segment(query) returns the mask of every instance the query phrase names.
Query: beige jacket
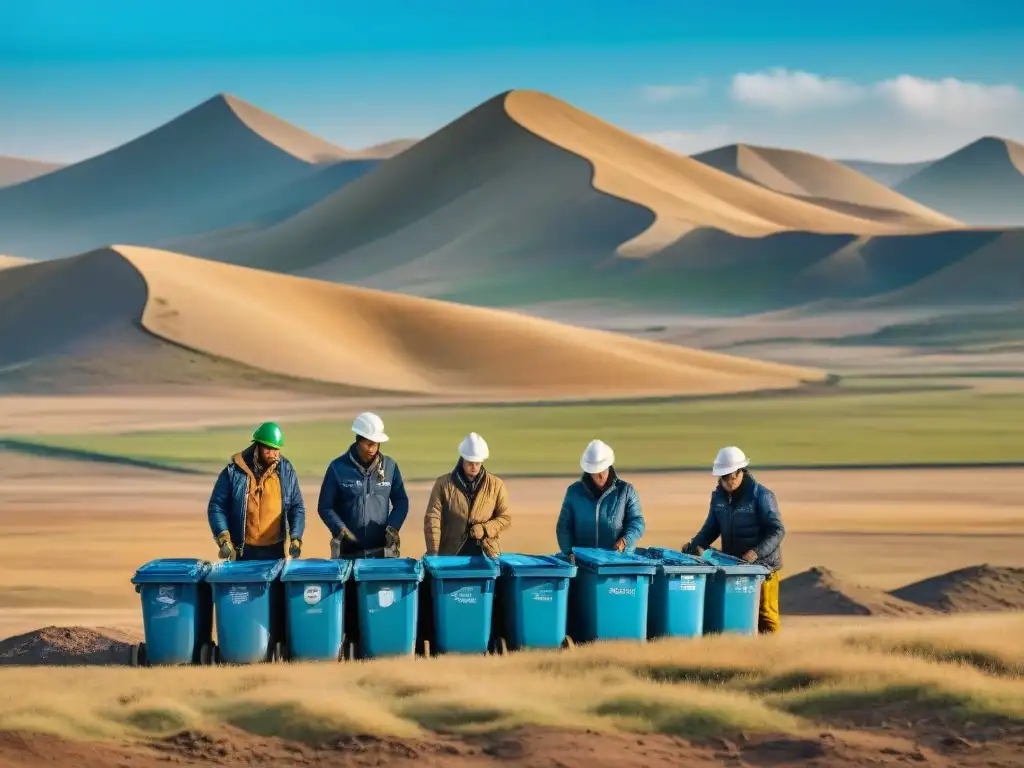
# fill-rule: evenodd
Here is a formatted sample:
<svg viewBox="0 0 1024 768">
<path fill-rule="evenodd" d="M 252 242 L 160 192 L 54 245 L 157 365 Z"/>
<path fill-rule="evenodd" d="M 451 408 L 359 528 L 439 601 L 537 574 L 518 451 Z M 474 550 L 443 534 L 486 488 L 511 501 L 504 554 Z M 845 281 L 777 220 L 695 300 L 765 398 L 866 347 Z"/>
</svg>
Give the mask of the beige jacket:
<svg viewBox="0 0 1024 768">
<path fill-rule="evenodd" d="M 482 525 L 484 537 L 480 544 L 486 554 L 495 557 L 501 552 L 497 542 L 501 533 L 511 526 L 506 488 L 502 480 L 489 472 L 485 476 L 470 510 L 467 497 L 457 485 L 450 473 L 438 477 L 433 487 L 427 506 L 424 525 L 426 554 L 456 555 L 469 537 L 472 525 L 478 523 Z"/>
</svg>

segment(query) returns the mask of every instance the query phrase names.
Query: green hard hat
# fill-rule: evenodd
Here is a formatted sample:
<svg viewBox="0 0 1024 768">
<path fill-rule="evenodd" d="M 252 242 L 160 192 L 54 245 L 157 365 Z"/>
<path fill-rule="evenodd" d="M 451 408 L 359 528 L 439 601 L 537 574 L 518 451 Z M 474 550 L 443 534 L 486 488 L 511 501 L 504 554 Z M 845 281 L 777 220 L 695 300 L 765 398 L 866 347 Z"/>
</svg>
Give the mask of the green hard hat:
<svg viewBox="0 0 1024 768">
<path fill-rule="evenodd" d="M 252 438 L 254 442 L 276 449 L 281 449 L 283 445 L 283 433 L 279 425 L 273 422 L 265 422 L 258 427 L 254 432 Z"/>
</svg>

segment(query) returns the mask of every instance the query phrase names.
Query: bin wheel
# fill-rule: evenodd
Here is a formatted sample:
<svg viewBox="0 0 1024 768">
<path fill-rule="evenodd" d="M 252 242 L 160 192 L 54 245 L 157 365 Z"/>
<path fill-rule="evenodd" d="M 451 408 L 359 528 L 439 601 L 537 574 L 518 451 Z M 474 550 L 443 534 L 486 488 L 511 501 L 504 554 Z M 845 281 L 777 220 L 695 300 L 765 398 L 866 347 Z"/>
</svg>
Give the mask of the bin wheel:
<svg viewBox="0 0 1024 768">
<path fill-rule="evenodd" d="M 202 666 L 208 666 L 213 664 L 214 654 L 214 646 L 212 642 L 207 642 L 200 645 L 198 663 Z"/>
<path fill-rule="evenodd" d="M 130 656 L 130 665 L 134 667 L 143 667 L 147 666 L 146 653 L 146 644 L 142 642 L 131 647 Z"/>
<path fill-rule="evenodd" d="M 562 645 L 562 649 L 569 650 L 574 650 L 576 646 L 574 642 L 570 636 L 566 635 L 563 641 Z"/>
</svg>

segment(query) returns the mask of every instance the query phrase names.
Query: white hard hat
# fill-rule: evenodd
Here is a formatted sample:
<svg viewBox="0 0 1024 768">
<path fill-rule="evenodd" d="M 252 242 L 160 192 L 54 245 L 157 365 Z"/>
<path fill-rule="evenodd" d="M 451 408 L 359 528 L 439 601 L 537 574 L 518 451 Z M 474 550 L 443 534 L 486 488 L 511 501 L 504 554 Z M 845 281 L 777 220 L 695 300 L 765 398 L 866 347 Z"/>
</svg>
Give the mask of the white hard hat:
<svg viewBox="0 0 1024 768">
<path fill-rule="evenodd" d="M 600 440 L 592 440 L 588 445 L 581 457 L 580 465 L 584 472 L 591 474 L 596 474 L 602 472 L 612 466 L 615 460 L 614 452 L 611 447 Z"/>
<path fill-rule="evenodd" d="M 714 461 L 712 470 L 712 474 L 719 477 L 727 475 L 748 466 L 749 462 L 743 451 L 739 448 L 735 446 L 729 446 L 720 449 Z"/>
<path fill-rule="evenodd" d="M 471 462 L 485 462 L 489 455 L 489 450 L 488 445 L 484 438 L 475 432 L 468 434 L 459 445 L 459 452 L 461 457 L 465 460 Z"/>
<path fill-rule="evenodd" d="M 384 432 L 384 424 L 380 417 L 373 413 L 369 412 L 365 412 L 358 415 L 354 420 L 352 424 L 352 431 L 361 436 L 373 442 L 380 443 L 386 442 L 389 438 Z"/>
</svg>

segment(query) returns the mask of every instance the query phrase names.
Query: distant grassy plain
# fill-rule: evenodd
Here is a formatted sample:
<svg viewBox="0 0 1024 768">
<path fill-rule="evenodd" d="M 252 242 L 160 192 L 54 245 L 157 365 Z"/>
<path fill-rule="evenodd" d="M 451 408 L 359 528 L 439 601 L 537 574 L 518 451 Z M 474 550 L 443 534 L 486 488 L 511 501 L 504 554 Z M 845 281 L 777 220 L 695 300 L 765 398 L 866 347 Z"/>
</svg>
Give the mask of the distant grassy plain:
<svg viewBox="0 0 1024 768">
<path fill-rule="evenodd" d="M 407 479 L 425 479 L 446 471 L 457 459 L 457 444 L 470 430 L 484 435 L 490 446 L 489 469 L 511 475 L 576 475 L 579 455 L 590 440 L 599 437 L 615 448 L 618 468 L 626 470 L 661 470 L 708 467 L 719 447 L 733 443 L 743 448 L 757 467 L 871 466 L 1024 462 L 1024 446 L 1018 426 L 1024 422 L 1024 392 L 937 389 L 873 391 L 844 388 L 829 394 L 745 396 L 654 402 L 566 405 L 488 406 L 379 410 L 391 439 L 385 450 L 398 460 Z M 248 443 L 254 424 L 198 430 L 43 436 L 30 440 L 35 447 L 66 449 L 207 472 L 214 471 Z M 330 460 L 346 449 L 352 438 L 349 414 L 344 419 L 284 422 L 285 454 L 303 475 L 321 474 Z"/>
</svg>

